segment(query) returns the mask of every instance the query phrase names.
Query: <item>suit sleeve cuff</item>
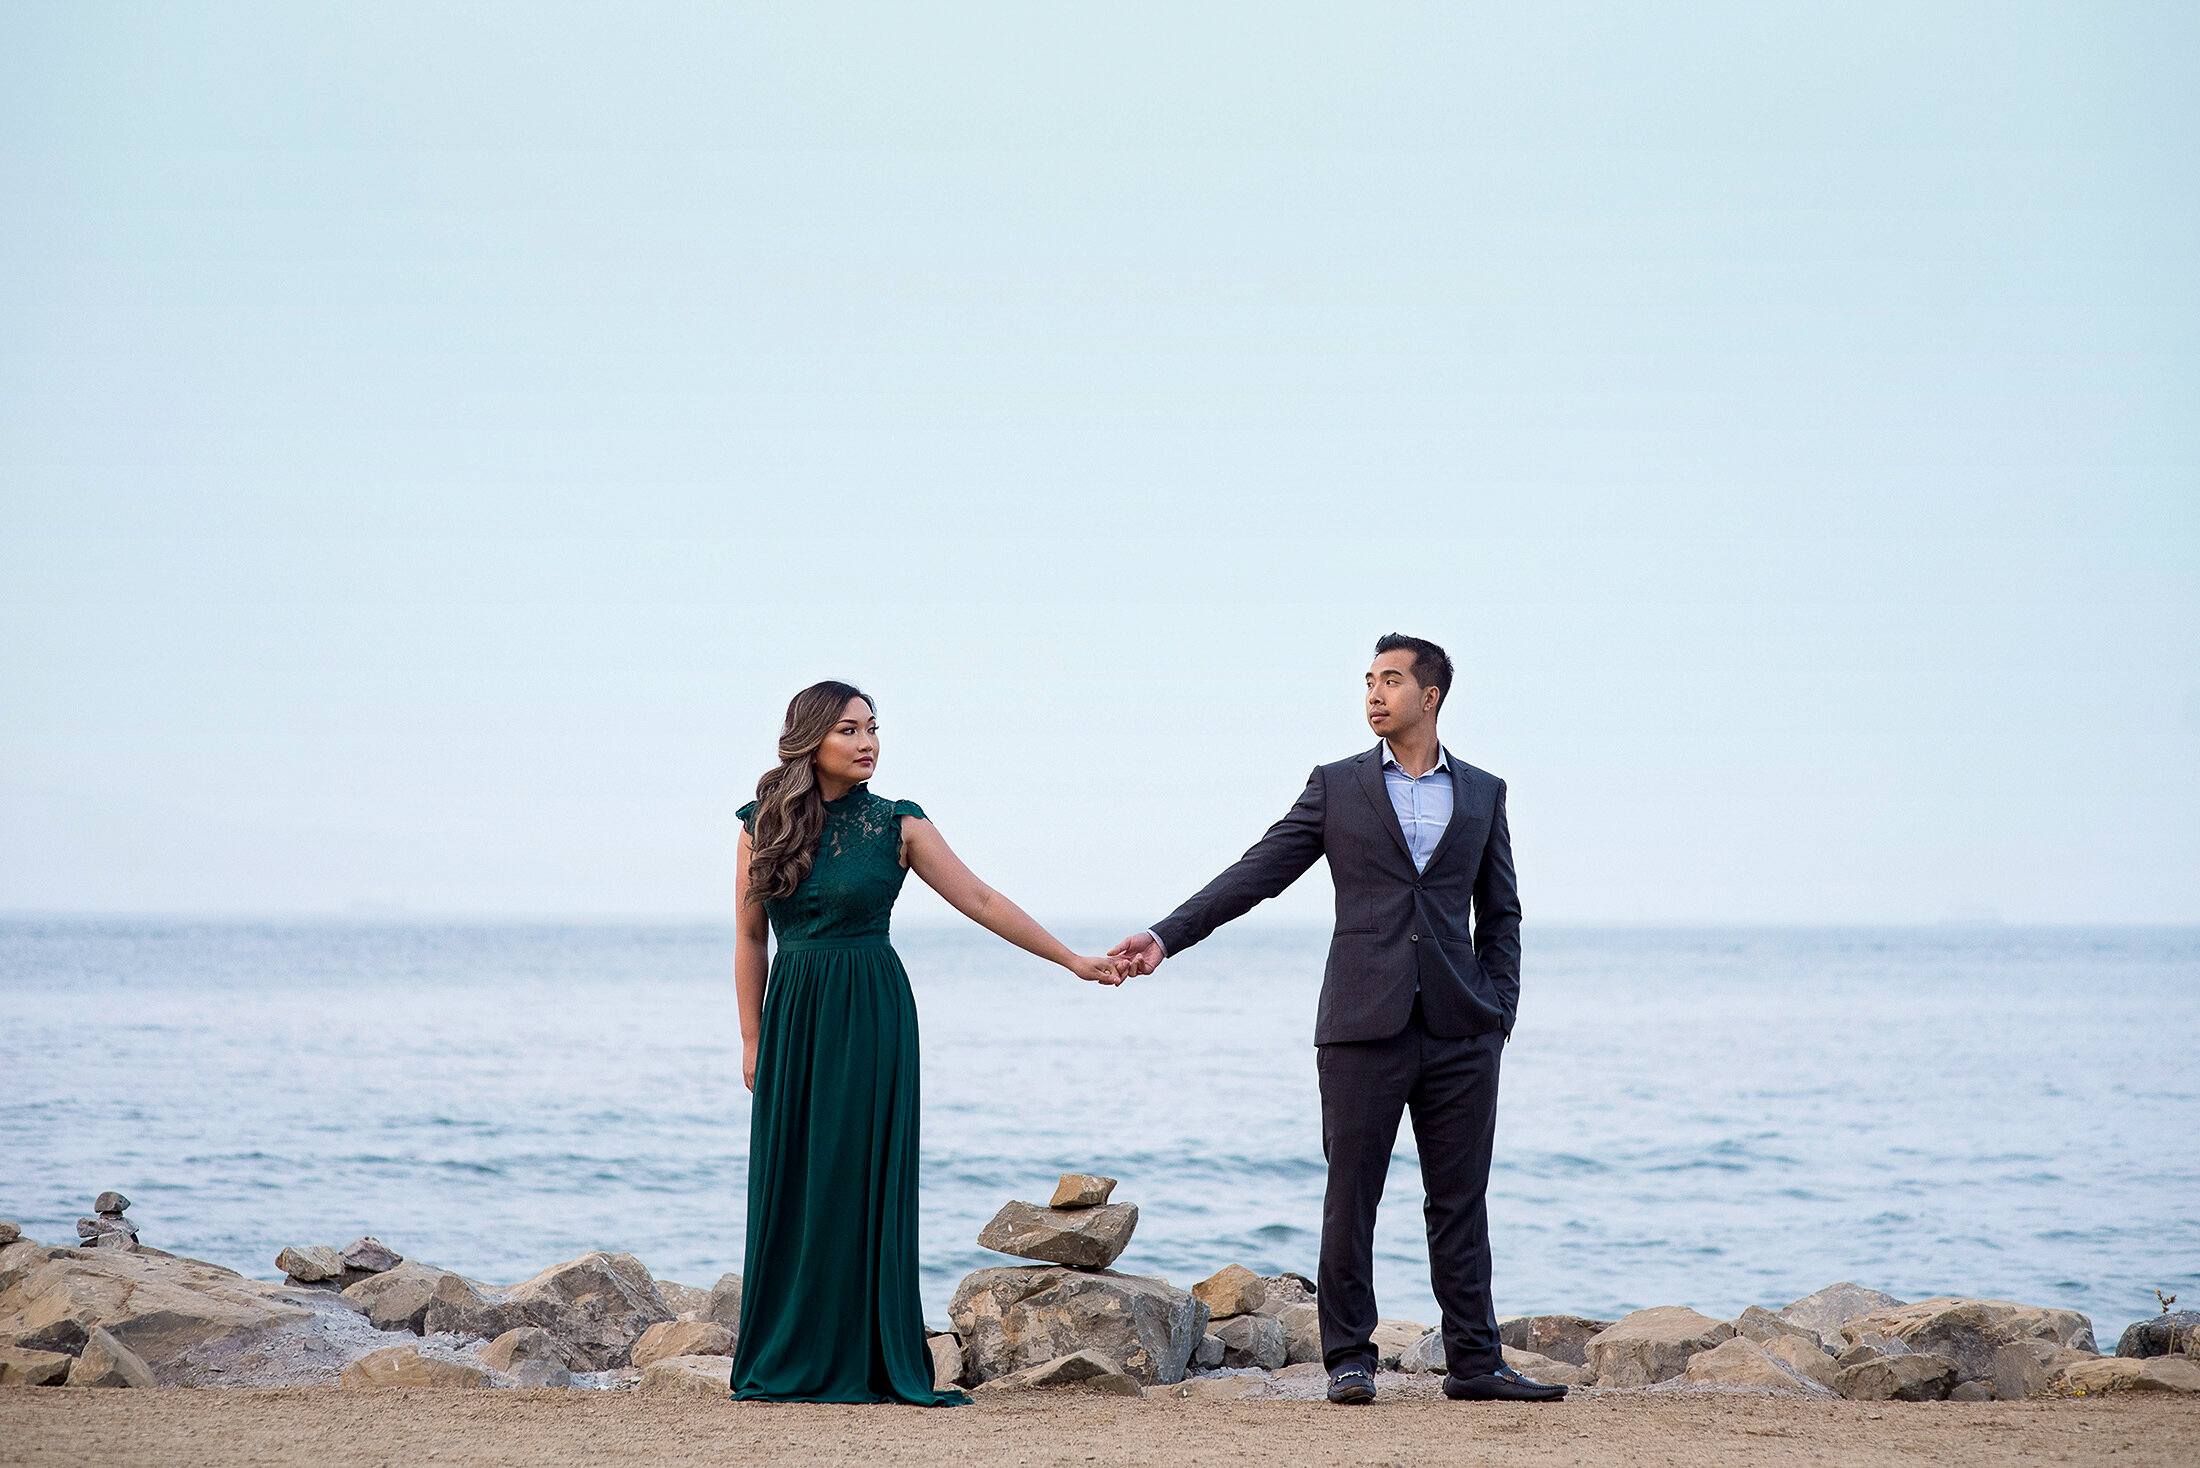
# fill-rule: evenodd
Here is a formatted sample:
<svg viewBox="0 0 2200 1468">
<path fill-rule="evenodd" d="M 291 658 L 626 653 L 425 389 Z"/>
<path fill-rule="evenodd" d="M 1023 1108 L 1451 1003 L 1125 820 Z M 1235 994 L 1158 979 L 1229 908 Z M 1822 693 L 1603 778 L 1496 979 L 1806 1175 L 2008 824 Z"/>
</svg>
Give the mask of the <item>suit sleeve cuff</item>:
<svg viewBox="0 0 2200 1468">
<path fill-rule="evenodd" d="M 1154 930 L 1150 928 L 1144 931 L 1144 935 L 1152 940 L 1161 951 L 1164 957 L 1171 956 L 1168 947 Z"/>
</svg>

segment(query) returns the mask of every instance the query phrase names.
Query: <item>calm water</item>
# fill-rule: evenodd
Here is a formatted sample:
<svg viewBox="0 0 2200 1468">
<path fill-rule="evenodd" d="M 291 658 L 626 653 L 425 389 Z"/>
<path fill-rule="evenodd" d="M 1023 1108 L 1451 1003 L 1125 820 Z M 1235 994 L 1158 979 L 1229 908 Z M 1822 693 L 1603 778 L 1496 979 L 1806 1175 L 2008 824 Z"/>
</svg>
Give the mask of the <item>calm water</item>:
<svg viewBox="0 0 2200 1468">
<path fill-rule="evenodd" d="M 1849 1277 L 1903 1295 L 1981 1293 L 2086 1310 L 2108 1341 L 2162 1289 L 2200 1298 L 2200 930 L 1616 931 L 1530 930 L 1521 1023 L 1508 1051 L 1491 1206 L 1502 1312 L 1686 1303 L 1723 1317 Z M 742 1262 L 747 1126 L 726 929 L 714 927 L 335 924 L 13 919 L 0 922 L 0 1213 L 57 1242 L 101 1188 L 128 1192 L 146 1242 L 271 1278 L 279 1247 L 375 1233 L 406 1254 L 494 1281 L 594 1248 L 630 1249 L 660 1275 L 703 1285 Z M 1310 1036 L 1323 933 L 1227 933 L 1120 992 L 1080 984 L 976 931 L 900 934 L 924 1022 L 923 1256 L 927 1314 L 937 1321 L 963 1273 L 1001 1260 L 971 1240 L 1008 1197 L 1041 1198 L 1066 1169 L 1114 1174 L 1142 1221 L 1121 1267 L 1189 1283 L 1227 1262 L 1313 1273 L 1323 1172 Z M 1402 1132 L 1378 1244 L 1383 1313 L 1432 1321 L 1410 1130 Z"/>
</svg>

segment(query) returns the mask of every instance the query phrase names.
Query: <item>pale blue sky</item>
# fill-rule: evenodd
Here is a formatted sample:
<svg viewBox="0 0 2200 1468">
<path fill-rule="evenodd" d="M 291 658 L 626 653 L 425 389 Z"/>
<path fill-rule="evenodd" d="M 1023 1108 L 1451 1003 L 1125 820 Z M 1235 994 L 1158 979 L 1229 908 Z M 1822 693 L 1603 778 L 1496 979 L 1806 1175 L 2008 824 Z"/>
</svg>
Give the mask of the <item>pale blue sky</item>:
<svg viewBox="0 0 2200 1468">
<path fill-rule="evenodd" d="M 1366 746 L 1358 679 L 1379 632 L 1433 636 L 1460 662 L 1446 741 L 1508 781 L 1529 918 L 1669 922 L 2200 921 L 2200 106 L 2200 13 L 2181 5 L 1110 7 L 367 7 L 11 5 L 0 42 L 0 909 L 722 914 L 730 905 L 731 827 L 794 688 L 828 675 L 871 687 L 886 725 L 881 790 L 922 800 L 977 870 L 1048 919 L 1150 921 L 1209 877 L 1290 803 L 1311 764 Z M 1293 922 L 1325 916 L 1320 875 L 1270 911 Z"/>
</svg>

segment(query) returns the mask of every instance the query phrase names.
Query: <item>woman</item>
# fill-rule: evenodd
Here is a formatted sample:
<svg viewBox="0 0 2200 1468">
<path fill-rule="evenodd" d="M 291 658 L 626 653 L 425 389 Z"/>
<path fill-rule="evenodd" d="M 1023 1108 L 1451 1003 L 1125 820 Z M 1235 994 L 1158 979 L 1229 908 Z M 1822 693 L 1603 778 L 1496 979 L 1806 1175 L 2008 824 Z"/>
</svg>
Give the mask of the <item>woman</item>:
<svg viewBox="0 0 2200 1468">
<path fill-rule="evenodd" d="M 1119 984 L 1124 976 L 1113 959 L 1077 955 L 965 868 L 915 803 L 873 796 L 867 786 L 880 752 L 874 708 L 867 696 L 848 684 L 824 681 L 800 692 L 788 707 L 779 743 L 779 765 L 759 779 L 756 800 L 743 808 L 738 857 L 742 893 L 735 964 L 746 1082 L 754 1093 L 743 1300 L 732 1377 L 733 1397 L 752 1400 L 964 1404 L 962 1393 L 935 1391 L 920 1307 L 916 1259 L 919 1092 L 917 1018 L 906 973 L 888 939 L 890 909 L 911 869 L 959 911 L 1011 942 L 1094 983 Z M 767 920 L 779 943 L 767 976 Z"/>
</svg>

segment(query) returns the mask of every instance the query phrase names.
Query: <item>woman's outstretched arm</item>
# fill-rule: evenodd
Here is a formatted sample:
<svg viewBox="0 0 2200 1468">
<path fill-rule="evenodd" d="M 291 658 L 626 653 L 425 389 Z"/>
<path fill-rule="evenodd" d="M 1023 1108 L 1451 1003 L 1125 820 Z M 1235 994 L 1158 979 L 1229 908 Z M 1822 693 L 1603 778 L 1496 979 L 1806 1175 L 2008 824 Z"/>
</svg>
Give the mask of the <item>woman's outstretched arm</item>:
<svg viewBox="0 0 2200 1468">
<path fill-rule="evenodd" d="M 928 819 L 908 815 L 901 819 L 905 863 L 955 909 L 998 936 L 1035 955 L 1065 967 L 1083 979 L 1107 985 L 1119 985 L 1125 976 L 1120 965 L 1109 957 L 1077 955 L 1010 900 L 977 878 L 958 858 Z"/>
<path fill-rule="evenodd" d="M 735 977 L 740 1028 L 743 1041 L 743 1080 L 748 1089 L 754 1090 L 768 963 L 768 918 L 763 903 L 747 900 L 751 850 L 748 832 L 744 829 L 737 843 L 737 886 L 740 902 L 736 924 Z"/>
</svg>

